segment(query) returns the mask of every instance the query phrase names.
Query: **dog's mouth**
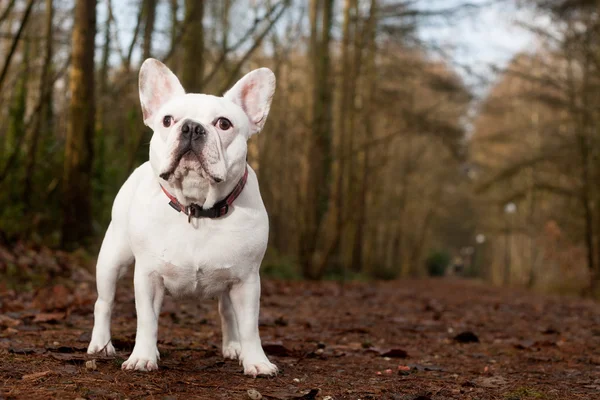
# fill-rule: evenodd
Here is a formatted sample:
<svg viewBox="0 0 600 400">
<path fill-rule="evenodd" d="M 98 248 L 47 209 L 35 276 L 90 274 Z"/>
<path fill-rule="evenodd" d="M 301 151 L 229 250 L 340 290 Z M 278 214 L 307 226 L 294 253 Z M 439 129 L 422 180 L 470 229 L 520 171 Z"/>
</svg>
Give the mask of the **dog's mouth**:
<svg viewBox="0 0 600 400">
<path fill-rule="evenodd" d="M 173 156 L 168 168 L 158 175 L 163 179 L 167 181 L 172 178 L 177 176 L 179 172 L 184 173 L 191 170 L 195 171 L 202 176 L 204 176 L 214 183 L 221 183 L 224 179 L 224 177 L 210 173 L 211 169 L 206 161 L 200 156 L 190 147 L 189 147 L 180 151 Z"/>
</svg>

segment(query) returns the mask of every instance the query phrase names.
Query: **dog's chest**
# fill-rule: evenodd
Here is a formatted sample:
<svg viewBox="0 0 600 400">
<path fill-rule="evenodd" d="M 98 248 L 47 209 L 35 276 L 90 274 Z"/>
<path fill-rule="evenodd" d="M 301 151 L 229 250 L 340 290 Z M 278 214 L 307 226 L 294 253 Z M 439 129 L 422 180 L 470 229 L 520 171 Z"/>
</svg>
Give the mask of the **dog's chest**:
<svg viewBox="0 0 600 400">
<path fill-rule="evenodd" d="M 161 235 L 138 235 L 138 239 L 141 243 L 140 250 L 145 258 L 148 254 L 153 258 L 148 267 L 157 273 L 161 277 L 168 292 L 175 297 L 190 296 L 210 297 L 220 293 L 241 280 L 247 272 L 248 266 L 238 242 L 230 241 L 226 235 L 218 231 L 211 234 L 204 234 L 197 232 L 186 234 L 165 225 Z"/>
<path fill-rule="evenodd" d="M 189 224 L 185 215 L 177 213 L 168 206 L 165 215 L 158 213 L 146 218 L 135 218 L 135 223 L 131 224 L 130 238 L 136 262 L 136 268 L 147 268 L 149 273 L 156 273 L 162 280 L 167 291 L 175 297 L 189 296 L 212 297 L 227 289 L 232 285 L 244 279 L 253 269 L 258 267 L 266 244 L 266 235 L 262 233 L 263 229 L 243 230 L 230 230 L 214 227 L 219 221 L 207 220 L 194 220 Z"/>
<path fill-rule="evenodd" d="M 234 284 L 241 280 L 236 267 L 224 268 L 204 268 L 192 266 L 179 266 L 169 262 L 163 262 L 159 268 L 158 272 L 168 293 L 175 297 L 185 297 L 189 296 L 200 297 L 212 297 L 226 290 Z"/>
</svg>

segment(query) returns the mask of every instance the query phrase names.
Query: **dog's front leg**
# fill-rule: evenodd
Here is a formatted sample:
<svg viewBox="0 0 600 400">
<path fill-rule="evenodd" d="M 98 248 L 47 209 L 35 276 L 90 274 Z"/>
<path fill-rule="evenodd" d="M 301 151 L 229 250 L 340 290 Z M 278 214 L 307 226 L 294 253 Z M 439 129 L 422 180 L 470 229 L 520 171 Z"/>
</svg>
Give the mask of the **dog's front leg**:
<svg viewBox="0 0 600 400">
<path fill-rule="evenodd" d="M 259 336 L 258 323 L 260 300 L 260 281 L 258 271 L 250 276 L 244 281 L 233 286 L 230 291 L 230 298 L 237 322 L 241 348 L 239 359 L 244 368 L 244 373 L 251 376 L 264 375 L 275 375 L 278 371 L 277 367 L 268 360 L 263 350 Z"/>
<path fill-rule="evenodd" d="M 225 292 L 220 295 L 218 306 L 218 308 L 221 320 L 222 332 L 222 352 L 224 358 L 237 360 L 240 354 L 241 348 L 240 340 L 239 336 L 238 325 L 232 303 L 228 292 Z"/>
<path fill-rule="evenodd" d="M 137 314 L 137 328 L 135 345 L 133 351 L 128 360 L 122 364 L 122 368 L 126 370 L 131 370 L 150 371 L 158 369 L 157 361 L 159 357 L 157 346 L 158 318 L 164 295 L 164 284 L 162 279 L 156 272 L 152 272 L 146 265 L 136 265 L 134 279 L 136 312 Z"/>
<path fill-rule="evenodd" d="M 107 230 L 100 252 L 96 268 L 96 280 L 98 296 L 94 310 L 94 325 L 90 343 L 88 347 L 88 353 L 91 354 L 99 353 L 112 356 L 116 354 L 113 346 L 111 342 L 111 316 L 114 302 L 117 280 L 125 273 L 127 268 L 132 262 L 134 258 L 122 226 L 116 225 L 115 222 L 111 222 Z"/>
</svg>

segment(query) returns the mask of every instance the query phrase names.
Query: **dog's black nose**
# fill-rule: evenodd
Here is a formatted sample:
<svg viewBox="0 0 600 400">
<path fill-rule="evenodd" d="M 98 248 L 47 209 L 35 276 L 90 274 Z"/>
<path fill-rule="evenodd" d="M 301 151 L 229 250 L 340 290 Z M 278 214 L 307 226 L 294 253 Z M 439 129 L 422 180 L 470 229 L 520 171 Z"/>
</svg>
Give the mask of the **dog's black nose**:
<svg viewBox="0 0 600 400">
<path fill-rule="evenodd" d="M 196 140 L 205 135 L 206 133 L 205 128 L 199 123 L 187 120 L 183 122 L 181 129 L 182 136 L 186 139 Z"/>
</svg>

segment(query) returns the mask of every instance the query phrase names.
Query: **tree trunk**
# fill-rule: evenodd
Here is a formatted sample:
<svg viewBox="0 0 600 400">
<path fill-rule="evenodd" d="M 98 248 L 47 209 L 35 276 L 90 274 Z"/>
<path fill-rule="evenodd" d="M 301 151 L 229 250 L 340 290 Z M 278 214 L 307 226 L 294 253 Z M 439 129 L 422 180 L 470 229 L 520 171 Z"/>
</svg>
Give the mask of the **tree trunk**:
<svg viewBox="0 0 600 400">
<path fill-rule="evenodd" d="M 375 41 L 377 20 L 376 16 L 377 8 L 377 0 L 371 0 L 370 6 L 369 15 L 364 28 L 363 37 L 366 43 L 366 63 L 364 85 L 364 94 L 366 107 L 361 118 L 363 122 L 363 130 L 365 137 L 364 143 L 370 142 L 373 137 L 373 126 L 375 119 L 373 116 L 376 111 L 370 107 L 373 103 L 375 99 L 376 86 L 376 72 L 375 67 L 376 45 Z M 363 253 L 365 226 L 367 222 L 366 207 L 368 188 L 370 163 L 369 149 L 365 149 L 364 154 L 362 169 L 363 167 L 358 194 L 356 228 L 352 253 L 352 270 L 356 272 L 362 271 L 363 267 Z"/>
<path fill-rule="evenodd" d="M 50 104 L 47 99 L 52 95 L 49 83 L 52 63 L 53 23 L 53 0 L 46 0 L 45 4 L 46 10 L 45 32 L 46 40 L 44 55 L 44 61 L 41 73 L 39 85 L 39 100 L 42 105 L 34 126 L 28 155 L 26 158 L 27 162 L 25 180 L 23 190 L 23 202 L 27 211 L 31 203 L 32 191 L 33 182 L 38 150 L 38 145 L 42 136 L 46 136 L 49 130 L 49 123 L 44 118 L 48 113 L 48 108 Z"/>
<path fill-rule="evenodd" d="M 4 63 L 1 71 L 0 72 L 0 91 L 2 90 L 11 62 L 12 58 L 14 55 L 18 44 L 26 26 L 34 4 L 35 4 L 35 0 L 30 0 L 28 3 L 22 18 L 21 23 L 17 32 L 12 42 L 11 46 L 7 55 L 6 55 Z"/>
<path fill-rule="evenodd" d="M 152 40 L 154 28 L 156 11 L 157 0 L 144 0 L 144 13 L 145 17 L 144 28 L 144 38 L 142 55 L 144 60 L 152 56 Z"/>
<path fill-rule="evenodd" d="M 69 120 L 66 137 L 63 182 L 63 200 L 62 247 L 71 248 L 88 238 L 92 232 L 91 193 L 91 170 L 93 158 L 93 145 L 95 114 L 94 87 L 94 58 L 96 26 L 96 0 L 80 0 L 75 3 L 74 20 L 72 39 L 72 62 L 70 72 L 70 89 L 71 97 L 69 107 Z"/>
<path fill-rule="evenodd" d="M 182 38 L 183 54 L 182 77 L 182 82 L 183 86 L 187 92 L 197 93 L 201 91 L 204 72 L 204 61 L 206 57 L 204 53 L 204 30 L 203 26 L 204 6 L 204 0 L 185 0 L 185 11 L 186 15 L 185 20 L 187 25 Z"/>
<path fill-rule="evenodd" d="M 331 156 L 331 105 L 332 101 L 330 75 L 330 51 L 329 47 L 331 34 L 333 7 L 333 0 L 311 0 L 311 30 L 310 49 L 313 77 L 312 136 L 310 143 L 310 158 L 306 191 L 308 208 L 306 229 L 303 241 L 301 258 L 305 277 L 313 279 L 318 278 L 319 272 L 314 269 L 315 252 L 317 248 L 319 237 L 319 227 L 326 212 L 329 201 Z"/>
<path fill-rule="evenodd" d="M 141 0 L 139 6 L 139 10 L 137 15 L 136 24 L 133 32 L 131 41 L 128 50 L 126 58 L 123 62 L 123 68 L 128 72 L 131 66 L 131 61 L 133 54 L 134 49 L 137 43 L 140 30 L 142 23 L 144 7 L 145 5 L 144 0 Z"/>
<path fill-rule="evenodd" d="M 179 7 L 179 0 L 170 0 L 170 15 L 171 19 L 170 32 L 170 47 L 169 54 L 173 54 L 177 46 L 179 37 L 180 25 L 177 15 Z M 176 75 L 179 73 L 178 62 L 179 61 L 176 53 L 171 59 L 170 66 L 172 67 L 170 68 Z"/>
</svg>

